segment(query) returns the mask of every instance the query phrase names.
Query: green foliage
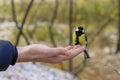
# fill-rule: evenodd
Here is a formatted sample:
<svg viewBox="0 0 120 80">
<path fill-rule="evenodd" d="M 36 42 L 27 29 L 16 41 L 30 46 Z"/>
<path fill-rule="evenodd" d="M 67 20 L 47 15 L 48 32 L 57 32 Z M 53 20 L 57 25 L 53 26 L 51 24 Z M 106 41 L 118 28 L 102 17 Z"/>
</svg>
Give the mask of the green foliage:
<svg viewBox="0 0 120 80">
<path fill-rule="evenodd" d="M 36 31 L 33 35 L 33 37 L 39 41 L 43 41 L 48 42 L 49 40 L 49 35 L 47 25 L 43 26 L 39 26 Z"/>
</svg>

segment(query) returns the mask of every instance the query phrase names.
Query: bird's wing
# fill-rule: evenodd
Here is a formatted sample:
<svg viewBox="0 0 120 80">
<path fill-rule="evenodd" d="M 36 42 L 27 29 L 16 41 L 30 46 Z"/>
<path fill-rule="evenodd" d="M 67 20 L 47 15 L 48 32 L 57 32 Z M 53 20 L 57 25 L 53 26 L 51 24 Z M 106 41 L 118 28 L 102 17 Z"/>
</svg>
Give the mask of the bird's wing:
<svg viewBox="0 0 120 80">
<path fill-rule="evenodd" d="M 76 33 L 74 32 L 72 36 L 73 45 L 77 44 L 76 43 Z"/>
</svg>

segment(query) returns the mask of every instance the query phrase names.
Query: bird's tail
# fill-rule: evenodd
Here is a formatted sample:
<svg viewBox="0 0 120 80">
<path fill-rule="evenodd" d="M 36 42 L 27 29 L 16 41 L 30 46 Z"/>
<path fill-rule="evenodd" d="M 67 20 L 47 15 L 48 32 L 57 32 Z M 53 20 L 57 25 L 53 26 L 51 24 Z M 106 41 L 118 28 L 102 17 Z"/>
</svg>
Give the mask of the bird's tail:
<svg viewBox="0 0 120 80">
<path fill-rule="evenodd" d="M 86 59 L 90 58 L 90 56 L 87 51 L 88 50 L 84 50 L 84 55 L 85 59 Z"/>
</svg>

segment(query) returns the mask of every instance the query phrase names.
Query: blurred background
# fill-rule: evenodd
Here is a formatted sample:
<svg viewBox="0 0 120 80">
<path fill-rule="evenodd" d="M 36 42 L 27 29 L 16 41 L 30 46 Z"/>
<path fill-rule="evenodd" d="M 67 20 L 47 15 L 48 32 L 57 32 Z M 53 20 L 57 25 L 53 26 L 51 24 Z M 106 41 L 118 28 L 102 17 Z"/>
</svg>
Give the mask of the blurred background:
<svg viewBox="0 0 120 80">
<path fill-rule="evenodd" d="M 50 67 L 55 68 L 72 73 L 75 76 L 79 78 L 79 80 L 116 80 L 120 79 L 120 62 L 119 64 L 120 56 L 120 0 L 0 0 L 0 39 L 5 40 L 7 40 L 11 41 L 14 45 L 18 46 L 22 46 L 37 43 L 43 44 L 47 45 L 51 47 L 60 47 L 60 46 L 64 47 L 72 44 L 72 33 L 76 27 L 80 26 L 81 25 L 85 28 L 87 36 L 88 36 L 88 50 L 91 57 L 90 59 L 86 60 L 84 59 L 83 54 L 81 54 L 75 58 L 69 61 L 65 61 L 61 63 L 53 65 L 44 63 L 40 63 L 42 64 Z M 35 65 L 35 63 L 32 64 Z M 40 80 L 42 79 L 37 79 Z M 53 79 L 56 80 L 58 79 Z M 65 79 L 68 80 L 70 79 Z"/>
</svg>

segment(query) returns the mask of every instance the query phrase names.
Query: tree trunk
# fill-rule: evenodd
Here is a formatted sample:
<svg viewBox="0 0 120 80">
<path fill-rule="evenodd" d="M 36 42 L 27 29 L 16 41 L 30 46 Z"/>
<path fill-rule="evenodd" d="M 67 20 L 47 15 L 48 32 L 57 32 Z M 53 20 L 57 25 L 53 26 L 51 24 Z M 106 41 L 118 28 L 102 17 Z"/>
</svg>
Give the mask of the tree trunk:
<svg viewBox="0 0 120 80">
<path fill-rule="evenodd" d="M 118 44 L 117 42 L 117 48 L 116 53 L 120 52 L 120 22 L 119 20 L 118 32 L 118 42 L 117 40 Z"/>
<path fill-rule="evenodd" d="M 70 3 L 69 10 L 69 41 L 70 39 L 69 43 L 71 46 L 72 42 L 72 29 L 73 17 L 72 19 L 73 11 L 73 0 L 70 0 L 70 1 L 69 5 Z M 71 59 L 69 62 L 69 71 L 72 72 L 72 68 L 73 64 Z"/>
<path fill-rule="evenodd" d="M 116 53 L 120 52 L 120 0 L 118 0 L 118 37 L 117 46 Z"/>
<path fill-rule="evenodd" d="M 55 3 L 55 7 L 53 13 L 53 15 L 50 22 L 48 26 L 49 30 L 50 39 L 52 44 L 53 44 L 54 47 L 57 47 L 56 42 L 55 44 L 54 36 L 52 32 L 52 28 L 57 15 L 59 4 L 59 0 L 56 0 Z"/>
</svg>

